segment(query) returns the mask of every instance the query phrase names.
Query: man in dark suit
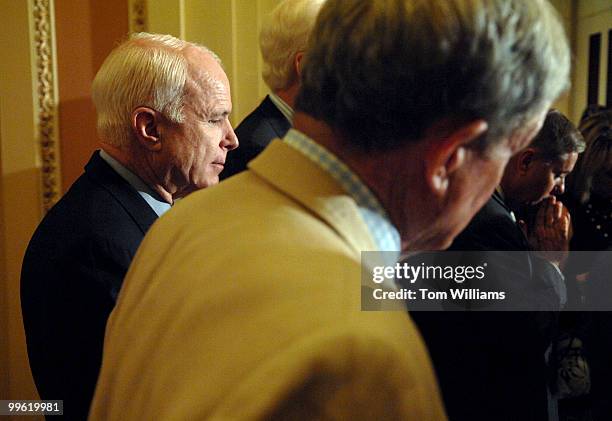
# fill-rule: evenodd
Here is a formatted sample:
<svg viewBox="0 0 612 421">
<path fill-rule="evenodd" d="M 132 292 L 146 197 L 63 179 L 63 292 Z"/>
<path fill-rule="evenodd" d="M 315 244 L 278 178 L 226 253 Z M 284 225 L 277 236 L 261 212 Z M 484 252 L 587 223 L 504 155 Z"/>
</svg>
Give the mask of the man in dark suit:
<svg viewBox="0 0 612 421">
<path fill-rule="evenodd" d="M 123 279 L 140 243 L 151 224 L 179 198 L 191 192 L 217 183 L 227 152 L 238 145 L 228 118 L 231 108 L 229 83 L 217 57 L 206 48 L 165 35 L 136 34 L 113 51 L 102 65 L 93 83 L 92 96 L 97 109 L 98 127 L 102 150 L 95 152 L 79 178 L 60 201 L 46 215 L 31 239 L 22 266 L 21 289 L 22 309 L 31 369 L 41 398 L 64 400 L 64 419 L 86 419 L 100 366 L 106 321 L 116 301 Z"/>
<path fill-rule="evenodd" d="M 247 163 L 257 156 L 275 138 L 283 138 L 292 125 L 294 103 L 300 86 L 300 63 L 306 49 L 308 38 L 323 0 L 284 0 L 274 8 L 262 27 L 260 35 L 260 47 L 264 65 L 262 76 L 271 91 L 256 109 L 249 114 L 236 128 L 236 134 L 241 144 L 240 148 L 229 154 L 225 169 L 221 176 L 222 180 L 247 169 Z"/>
<path fill-rule="evenodd" d="M 496 303 L 473 301 L 465 303 L 466 309 L 501 310 L 496 312 L 412 313 L 428 345 L 440 383 L 450 420 L 547 420 L 550 415 L 547 394 L 547 371 L 545 355 L 556 329 L 557 315 L 565 300 L 564 280 L 560 270 L 567 256 L 569 231 L 569 213 L 555 195 L 563 193 L 565 176 L 573 169 L 578 155 L 584 148 L 582 137 L 570 121 L 556 110 L 548 113 L 542 129 L 529 147 L 525 148 L 510 160 L 499 187 L 488 202 L 476 215 L 465 230 L 455 239 L 449 250 L 462 252 L 460 262 L 487 263 L 487 273 L 483 280 L 467 282 L 464 286 L 483 290 L 505 292 L 506 300 Z M 515 213 L 533 204 L 539 206 L 535 220 L 529 223 L 517 220 Z"/>
</svg>

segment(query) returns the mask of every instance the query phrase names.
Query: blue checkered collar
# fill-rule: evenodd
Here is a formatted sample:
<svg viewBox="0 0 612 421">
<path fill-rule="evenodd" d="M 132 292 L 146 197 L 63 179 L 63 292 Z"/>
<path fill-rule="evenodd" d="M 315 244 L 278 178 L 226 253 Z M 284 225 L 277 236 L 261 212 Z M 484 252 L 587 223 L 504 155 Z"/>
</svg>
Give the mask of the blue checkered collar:
<svg viewBox="0 0 612 421">
<path fill-rule="evenodd" d="M 393 251 L 399 253 L 400 249 L 400 236 L 398 231 L 391 223 L 385 210 L 371 191 L 350 168 L 329 151 L 299 131 L 291 128 L 284 138 L 285 143 L 304 155 L 333 177 L 340 185 L 355 201 L 362 216 L 379 251 Z"/>
</svg>

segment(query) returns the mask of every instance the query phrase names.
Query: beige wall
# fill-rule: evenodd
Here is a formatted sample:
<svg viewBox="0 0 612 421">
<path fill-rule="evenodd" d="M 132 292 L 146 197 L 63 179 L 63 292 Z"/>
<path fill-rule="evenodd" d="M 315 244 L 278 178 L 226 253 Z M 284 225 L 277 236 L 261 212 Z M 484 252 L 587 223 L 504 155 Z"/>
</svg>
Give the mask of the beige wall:
<svg viewBox="0 0 612 421">
<path fill-rule="evenodd" d="M 5 333 L 0 335 L 0 373 L 9 373 L 8 313 L 7 310 L 7 291 L 8 279 L 6 275 L 6 254 L 5 256 L 6 245 L 3 206 L 0 206 L 0 331 Z M 9 380 L 7 374 L 0 377 L 0 397 L 5 397 L 9 395 Z M 1 149 L 2 141 L 2 110 L 0 107 L 0 172 L 3 179 L 2 162 L 2 153 Z M 0 180 L 0 203 L 4 205 L 3 180 Z M 0 97 L 3 95 L 0 90 Z"/>
<path fill-rule="evenodd" d="M 62 185 L 65 192 L 81 173 L 92 152 L 99 147 L 95 127 L 96 123 L 95 110 L 91 100 L 91 84 L 96 73 L 105 58 L 117 43 L 128 35 L 128 7 L 127 0 L 61 0 L 55 2 L 55 7 L 59 96 L 59 121 L 61 148 Z"/>
<path fill-rule="evenodd" d="M 219 55 L 223 61 L 225 70 L 230 80 L 233 104 L 232 123 L 236 125 L 259 104 L 268 91 L 260 76 L 262 66 L 258 41 L 258 35 L 263 17 L 272 10 L 279 0 L 150 0 L 148 4 L 148 30 L 152 32 L 166 32 L 193 42 L 204 44 Z"/>
<path fill-rule="evenodd" d="M 31 11 L 29 1 L 0 0 L 3 20 L 0 26 L 0 49 L 2 56 L 0 63 L 0 160 L 1 179 L 0 196 L 0 254 L 0 264 L 2 271 L 0 278 L 1 312 L 0 320 L 4 325 L 0 333 L 0 353 L 2 370 L 0 387 L 1 399 L 33 399 L 37 397 L 31 377 L 26 355 L 25 342 L 21 318 L 19 292 L 19 278 L 21 262 L 27 242 L 41 216 L 40 181 L 40 162 L 36 140 L 35 123 L 36 105 L 33 98 L 32 44 L 30 35 Z"/>
</svg>

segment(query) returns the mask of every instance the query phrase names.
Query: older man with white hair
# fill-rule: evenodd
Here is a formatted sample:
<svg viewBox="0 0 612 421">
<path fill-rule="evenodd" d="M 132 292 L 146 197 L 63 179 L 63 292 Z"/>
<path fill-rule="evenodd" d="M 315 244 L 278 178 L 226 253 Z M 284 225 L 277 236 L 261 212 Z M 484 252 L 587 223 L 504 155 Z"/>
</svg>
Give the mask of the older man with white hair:
<svg viewBox="0 0 612 421">
<path fill-rule="evenodd" d="M 236 134 L 242 146 L 229 154 L 225 171 L 220 175 L 222 180 L 247 169 L 247 163 L 257 156 L 275 138 L 282 138 L 291 127 L 293 118 L 295 101 L 300 85 L 301 62 L 305 52 L 309 36 L 319 10 L 325 0 L 283 0 L 276 6 L 263 23 L 259 39 L 263 63 L 262 77 L 271 91 L 256 109 L 249 114 L 236 128 Z"/>
<path fill-rule="evenodd" d="M 193 191 L 216 184 L 228 152 L 238 144 L 228 118 L 232 108 L 229 83 L 216 55 L 204 47 L 168 35 L 136 34 L 115 49 L 104 62 L 93 82 L 92 96 L 96 107 L 101 150 L 94 153 L 81 176 L 59 202 L 44 218 L 31 239 L 22 267 L 22 308 L 31 368 L 41 399 L 63 399 L 65 419 L 86 419 L 100 364 L 106 320 L 114 305 L 127 269 L 144 235 L 154 221 L 171 207 L 175 200 Z"/>
</svg>

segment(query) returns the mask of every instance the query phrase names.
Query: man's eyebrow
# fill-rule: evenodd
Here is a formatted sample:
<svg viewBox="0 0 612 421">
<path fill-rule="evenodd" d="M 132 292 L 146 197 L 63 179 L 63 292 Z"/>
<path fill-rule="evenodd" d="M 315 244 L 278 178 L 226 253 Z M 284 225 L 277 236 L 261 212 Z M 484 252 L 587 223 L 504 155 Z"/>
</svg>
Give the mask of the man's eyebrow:
<svg viewBox="0 0 612 421">
<path fill-rule="evenodd" d="M 229 116 L 230 115 L 230 111 L 228 110 L 212 110 L 207 116 L 208 119 L 213 118 L 224 118 Z"/>
<path fill-rule="evenodd" d="M 211 115 L 216 116 L 229 116 L 231 113 L 232 112 L 226 109 L 225 109 L 223 110 L 213 110 L 213 113 L 212 111 Z"/>
</svg>

